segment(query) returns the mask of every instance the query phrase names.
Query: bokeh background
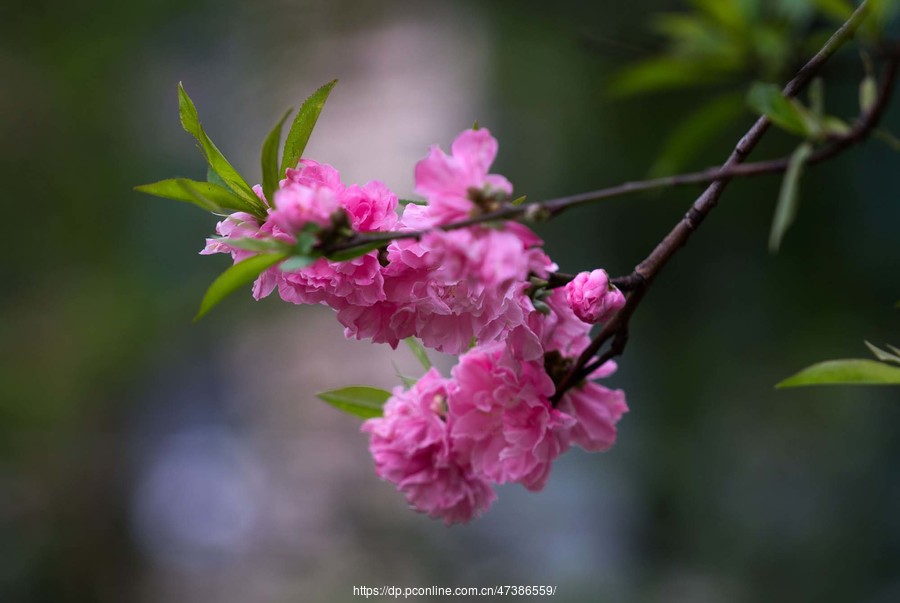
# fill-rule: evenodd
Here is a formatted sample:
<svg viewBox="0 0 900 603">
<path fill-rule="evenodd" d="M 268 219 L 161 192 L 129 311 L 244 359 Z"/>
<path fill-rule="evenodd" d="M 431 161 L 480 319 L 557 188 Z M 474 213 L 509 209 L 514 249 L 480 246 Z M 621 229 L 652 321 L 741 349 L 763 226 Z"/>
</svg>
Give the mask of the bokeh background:
<svg viewBox="0 0 900 603">
<path fill-rule="evenodd" d="M 647 175 L 665 139 L 693 109 L 721 91 L 725 83 L 624 97 L 609 92 L 621 68 L 659 52 L 665 44 L 650 26 L 654 12 L 686 10 L 684 3 L 654 0 L 413 2 L 177 0 L 62 2 L 6 0 L 0 8 L 0 161 L 8 253 L 0 268 L 0 309 L 0 602 L 216 602 L 350 601 L 354 585 L 446 586 L 557 584 L 556 601 L 847 601 L 877 603 L 900 600 L 900 395 L 897 388 L 774 390 L 773 383 L 807 365 L 826 358 L 867 356 L 862 340 L 900 345 L 900 235 L 898 155 L 873 141 L 807 174 L 799 220 L 774 258 L 765 251 L 778 177 L 734 183 L 704 227 L 660 277 L 635 318 L 630 346 L 612 383 L 627 390 L 630 406 L 615 449 L 599 456 L 572 452 L 558 461 L 546 490 L 538 494 L 504 486 L 491 513 L 470 525 L 450 528 L 406 510 L 401 497 L 374 476 L 359 422 L 316 401 L 314 391 L 354 383 L 393 386 L 395 362 L 404 373 L 417 370 L 407 351 L 345 340 L 330 311 L 235 295 L 196 326 L 190 320 L 205 287 L 227 264 L 226 258 L 197 256 L 215 221 L 195 208 L 139 195 L 130 187 L 175 175 L 203 178 L 204 163 L 177 121 L 176 83 L 183 79 L 210 134 L 241 172 L 258 179 L 258 146 L 281 112 L 333 77 L 340 77 L 306 154 L 337 166 L 348 182 L 383 179 L 403 197 L 412 194 L 412 166 L 435 141 L 445 146 L 476 119 L 501 140 L 497 169 L 533 200 L 574 193 Z M 682 189 L 607 202 L 540 227 L 550 253 L 569 273 L 598 266 L 623 275 L 653 247 L 698 192 Z M 829 109 L 853 116 L 861 63 L 851 51 L 828 67 Z M 719 162 L 753 118 L 746 112 L 715 127 L 683 167 L 700 168 Z M 789 153 L 791 138 L 772 131 L 757 157 Z M 799 0 L 780 3 L 801 15 L 810 29 L 825 23 Z M 749 76 L 731 78 L 728 90 L 745 90 Z M 885 125 L 900 129 L 896 103 Z M 785 68 L 796 65 L 800 55 L 786 54 Z"/>
</svg>

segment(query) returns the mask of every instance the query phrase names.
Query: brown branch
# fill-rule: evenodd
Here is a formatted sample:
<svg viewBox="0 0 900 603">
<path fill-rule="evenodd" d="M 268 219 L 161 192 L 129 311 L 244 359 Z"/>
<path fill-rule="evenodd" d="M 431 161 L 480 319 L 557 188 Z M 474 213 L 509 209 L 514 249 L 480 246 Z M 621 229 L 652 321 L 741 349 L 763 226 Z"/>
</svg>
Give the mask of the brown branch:
<svg viewBox="0 0 900 603">
<path fill-rule="evenodd" d="M 610 187 L 558 198 L 516 206 L 509 204 L 495 211 L 478 214 L 466 219 L 428 229 L 381 233 L 362 233 L 320 248 L 323 253 L 328 254 L 381 242 L 386 244 L 393 240 L 419 238 L 435 230 L 449 231 L 489 222 L 527 219 L 539 221 L 549 219 L 571 208 L 607 199 L 656 189 L 713 183 L 712 189 L 733 178 L 785 172 L 790 158 L 784 158 L 748 163 L 742 161 L 769 126 L 767 118 L 760 118 L 741 140 L 734 151 L 735 159 L 729 159 L 724 165 L 690 173 L 639 181 L 631 181 Z M 783 90 L 785 97 L 795 96 L 811 79 L 816 72 L 855 31 L 867 12 L 867 2 L 863 2 L 849 19 L 829 40 L 823 47 L 797 74 Z M 857 141 L 848 136 L 833 138 L 810 158 L 808 163 L 816 163 L 832 156 Z M 711 199 L 713 194 L 708 190 L 705 194 Z"/>
<path fill-rule="evenodd" d="M 716 180 L 698 197 L 685 215 L 651 253 L 647 258 L 637 265 L 631 275 L 640 284 L 628 294 L 625 305 L 604 327 L 557 385 L 554 402 L 558 401 L 565 392 L 585 378 L 602 363 L 622 353 L 626 345 L 630 319 L 654 279 L 665 265 L 686 242 L 717 203 L 732 176 L 728 175 Z M 895 51 L 889 59 L 875 105 L 858 119 L 848 133 L 834 139 L 811 156 L 808 163 L 815 163 L 832 157 L 848 147 L 864 139 L 877 124 L 888 105 L 896 76 L 900 56 Z M 867 5 L 864 1 L 846 22 L 784 88 L 783 93 L 786 97 L 795 96 L 811 79 L 816 72 L 828 59 L 854 32 L 866 15 Z M 741 165 L 768 129 L 769 120 L 762 116 L 741 139 L 722 167 L 722 171 L 734 173 L 770 169 L 787 169 L 785 159 Z M 610 349 L 597 360 L 591 361 L 606 342 L 611 340 Z"/>
</svg>

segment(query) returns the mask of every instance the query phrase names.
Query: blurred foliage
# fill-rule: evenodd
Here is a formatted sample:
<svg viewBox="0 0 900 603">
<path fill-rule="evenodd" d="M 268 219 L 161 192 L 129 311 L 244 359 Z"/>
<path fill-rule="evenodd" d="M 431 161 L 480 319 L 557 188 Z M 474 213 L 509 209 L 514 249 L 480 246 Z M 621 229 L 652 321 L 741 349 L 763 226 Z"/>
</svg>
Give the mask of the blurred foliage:
<svg viewBox="0 0 900 603">
<path fill-rule="evenodd" d="M 691 12 L 662 14 L 652 19 L 653 30 L 664 40 L 664 52 L 623 68 L 612 80 L 611 92 L 622 97 L 695 87 L 708 89 L 707 99 L 697 105 L 664 140 L 658 158 L 650 171 L 650 176 L 662 176 L 678 172 L 691 163 L 705 144 L 714 139 L 722 127 L 742 115 L 744 108 L 738 99 L 749 82 L 757 80 L 783 83 L 803 61 L 817 51 L 833 32 L 837 24 L 843 23 L 855 8 L 848 0 L 690 0 Z M 872 3 L 871 12 L 863 31 L 864 38 L 877 38 L 898 7 L 896 0 L 878 0 Z"/>
</svg>

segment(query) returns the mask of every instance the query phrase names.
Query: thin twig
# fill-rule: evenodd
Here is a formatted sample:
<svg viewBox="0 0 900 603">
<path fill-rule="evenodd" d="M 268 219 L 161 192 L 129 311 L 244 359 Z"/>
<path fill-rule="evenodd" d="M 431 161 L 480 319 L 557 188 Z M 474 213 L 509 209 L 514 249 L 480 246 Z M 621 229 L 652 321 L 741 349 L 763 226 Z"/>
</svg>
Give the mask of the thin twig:
<svg viewBox="0 0 900 603">
<path fill-rule="evenodd" d="M 627 341 L 629 321 L 653 280 L 672 257 L 686 242 L 717 203 L 731 177 L 723 177 L 714 181 L 695 201 L 687 213 L 647 257 L 634 270 L 632 275 L 638 278 L 640 283 L 627 297 L 626 304 L 604 327 L 583 352 L 557 386 L 553 401 L 558 401 L 565 392 L 583 379 L 599 366 L 598 362 L 607 360 L 622 353 Z M 810 158 L 810 162 L 823 161 L 865 138 L 875 126 L 887 107 L 896 76 L 899 57 L 895 52 L 889 59 L 875 105 L 857 120 L 849 133 L 836 139 L 830 144 L 823 147 Z M 795 96 L 811 79 L 816 72 L 855 31 L 867 13 L 867 3 L 863 2 L 846 22 L 784 88 L 783 93 L 786 97 Z M 770 124 L 766 117 L 761 117 L 741 139 L 721 169 L 739 171 L 740 165 L 766 132 Z M 604 344 L 612 339 L 609 351 L 596 361 L 592 360 Z M 744 165 L 745 169 L 765 163 L 781 167 L 781 160 Z"/>
<path fill-rule="evenodd" d="M 722 166 L 684 174 L 639 181 L 631 181 L 610 187 L 563 197 L 515 206 L 508 204 L 495 211 L 478 214 L 466 219 L 426 229 L 381 233 L 358 234 L 350 238 L 325 246 L 321 250 L 328 254 L 381 242 L 386 244 L 393 240 L 406 239 L 418 239 L 432 231 L 449 231 L 489 222 L 526 219 L 544 220 L 552 218 L 569 209 L 603 200 L 657 189 L 723 182 L 734 178 L 784 172 L 787 168 L 789 157 L 743 164 L 743 159 L 769 126 L 768 120 L 764 117 L 757 120 L 735 149 L 736 159 L 728 161 Z M 867 2 L 863 2 L 843 26 L 836 32 L 816 55 L 804 66 L 784 89 L 783 94 L 788 97 L 793 97 L 808 83 L 816 72 L 855 31 L 867 12 Z M 847 140 L 843 137 L 836 137 L 810 158 L 809 163 L 816 163 L 836 154 L 856 140 Z"/>
</svg>

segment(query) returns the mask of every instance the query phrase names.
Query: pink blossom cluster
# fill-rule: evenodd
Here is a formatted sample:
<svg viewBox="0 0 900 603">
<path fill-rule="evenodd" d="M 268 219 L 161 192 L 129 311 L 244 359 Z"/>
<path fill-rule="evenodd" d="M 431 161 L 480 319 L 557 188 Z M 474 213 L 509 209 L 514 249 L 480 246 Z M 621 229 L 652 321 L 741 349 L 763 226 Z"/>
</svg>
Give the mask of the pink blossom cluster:
<svg viewBox="0 0 900 603">
<path fill-rule="evenodd" d="M 277 291 L 282 300 L 299 304 L 324 304 L 334 309 L 347 337 L 397 345 L 402 338 L 418 337 L 426 347 L 460 357 L 448 378 L 431 369 L 410 388 L 397 387 L 379 417 L 364 422 L 378 476 L 396 485 L 413 508 L 450 523 L 467 521 L 482 514 L 495 499 L 493 484 L 518 483 L 531 490 L 543 489 L 554 460 L 574 445 L 593 452 L 609 449 L 616 439 L 616 424 L 627 408 L 623 391 L 605 388 L 589 379 L 606 377 L 616 370 L 609 361 L 554 402 L 556 384 L 587 346 L 592 324 L 608 320 L 625 301 L 602 270 L 580 273 L 564 288 L 548 289 L 547 277 L 557 268 L 541 248 L 542 242 L 527 226 L 514 222 L 442 230 L 436 227 L 497 210 L 511 199 L 512 185 L 502 176 L 489 172 L 499 146 L 487 129 L 470 129 L 457 136 L 448 155 L 435 145 L 415 167 L 415 192 L 426 199 L 423 205 L 411 203 L 399 210 L 397 196 L 380 182 L 346 186 L 335 168 L 305 158 L 281 181 L 266 219 L 261 223 L 248 214 L 234 213 L 217 225 L 218 239 L 210 239 L 203 253 L 231 253 L 236 263 L 255 253 L 228 240 L 254 238 L 297 244 L 302 237 L 316 236 L 319 245 L 353 233 L 427 231 L 423 236 L 393 240 L 384 247 L 342 262 L 320 257 L 308 265 L 289 270 L 276 266 L 263 272 L 254 284 L 253 295 L 258 299 Z"/>
</svg>

